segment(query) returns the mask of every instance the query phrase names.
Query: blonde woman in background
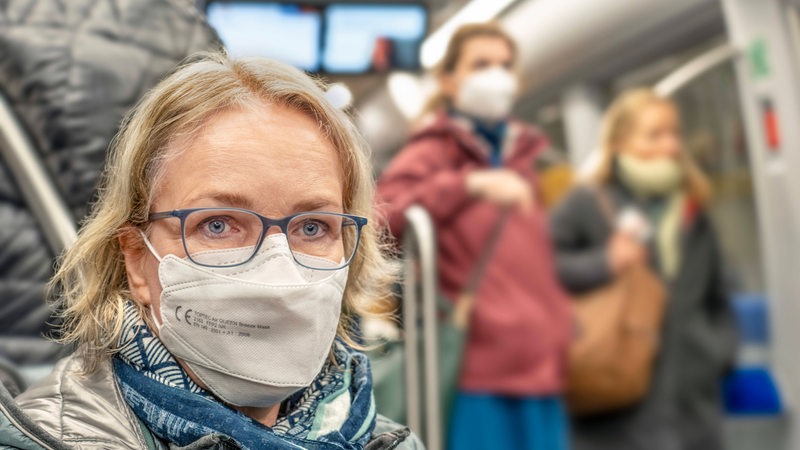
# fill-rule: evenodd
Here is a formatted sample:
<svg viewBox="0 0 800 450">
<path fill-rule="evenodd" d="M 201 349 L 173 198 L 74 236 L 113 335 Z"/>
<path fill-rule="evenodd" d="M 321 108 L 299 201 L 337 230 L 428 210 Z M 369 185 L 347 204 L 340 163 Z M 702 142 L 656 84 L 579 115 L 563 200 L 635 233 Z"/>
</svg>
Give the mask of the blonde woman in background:
<svg viewBox="0 0 800 450">
<path fill-rule="evenodd" d="M 629 410 L 578 420 L 574 423 L 574 445 L 577 450 L 712 450 L 722 448 L 719 381 L 732 362 L 736 341 L 732 317 L 722 285 L 722 265 L 715 235 L 705 210 L 711 198 L 709 183 L 683 147 L 679 113 L 675 104 L 646 88 L 625 92 L 611 105 L 605 116 L 600 164 L 590 185 L 578 187 L 556 208 L 551 218 L 551 232 L 557 250 L 558 270 L 561 280 L 570 291 L 577 294 L 602 286 L 633 265 L 647 261 L 660 274 L 668 289 L 668 303 L 652 387 L 644 401 Z M 606 195 L 617 213 L 625 213 L 627 225 L 617 228 L 608 222 L 598 202 L 598 195 Z"/>
<path fill-rule="evenodd" d="M 64 319 L 63 340 L 77 345 L 79 351 L 59 363 L 51 375 L 13 400 L 0 388 L 0 445 L 13 448 L 152 449 L 343 449 L 422 448 L 409 430 L 375 415 L 368 359 L 352 347 L 347 324 L 368 300 L 383 297 L 393 280 L 393 266 L 383 258 L 371 223 L 372 181 L 367 151 L 349 119 L 325 100 L 323 88 L 297 69 L 264 59 L 229 60 L 221 55 L 205 55 L 183 66 L 149 92 L 127 119 L 114 144 L 98 199 L 75 244 L 63 256 L 54 284 L 60 296 Z"/>
</svg>

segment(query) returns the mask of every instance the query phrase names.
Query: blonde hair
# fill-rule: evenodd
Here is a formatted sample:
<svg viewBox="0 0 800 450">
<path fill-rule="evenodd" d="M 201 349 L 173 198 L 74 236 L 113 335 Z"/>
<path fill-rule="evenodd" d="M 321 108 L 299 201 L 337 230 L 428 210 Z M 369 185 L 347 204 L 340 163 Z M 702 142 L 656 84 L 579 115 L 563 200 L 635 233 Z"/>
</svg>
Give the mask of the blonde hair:
<svg viewBox="0 0 800 450">
<path fill-rule="evenodd" d="M 131 299 L 119 237 L 133 228 L 146 225 L 154 193 L 162 176 L 162 169 L 169 144 L 177 139 L 195 136 L 205 122 L 215 113 L 229 108 L 250 106 L 262 102 L 284 106 L 303 113 L 314 119 L 337 151 L 344 176 L 343 204 L 346 212 L 372 218 L 372 199 L 374 188 L 368 148 L 345 113 L 333 107 L 324 97 L 324 86 L 296 69 L 281 63 L 259 58 L 229 60 L 224 54 L 197 54 L 144 96 L 123 122 L 121 129 L 113 142 L 100 186 L 98 199 L 78 235 L 77 241 L 62 256 L 57 272 L 50 285 L 63 319 L 60 342 L 77 344 L 84 354 L 86 372 L 92 372 L 100 361 L 116 352 L 122 328 L 124 304 Z M 350 322 L 371 301 L 385 298 L 396 273 L 395 265 L 385 259 L 377 231 L 373 220 L 363 229 L 359 248 L 351 265 L 337 335 L 353 345 Z M 143 306 L 137 304 L 140 314 L 144 313 Z"/>
<path fill-rule="evenodd" d="M 673 101 L 660 95 L 648 88 L 639 88 L 626 91 L 616 98 L 606 112 L 603 121 L 601 136 L 600 162 L 593 178 L 596 183 L 603 184 L 610 182 L 614 175 L 614 163 L 619 144 L 632 132 L 637 118 L 643 109 L 653 104 L 664 104 L 677 108 Z M 712 195 L 712 189 L 708 179 L 686 150 L 682 149 L 679 155 L 679 161 L 685 173 L 685 188 L 688 194 L 696 201 L 702 205 L 706 205 L 710 200 Z"/>
<path fill-rule="evenodd" d="M 469 40 L 479 37 L 494 37 L 504 40 L 511 51 L 513 60 L 517 60 L 517 46 L 514 40 L 502 27 L 499 23 L 490 20 L 490 22 L 466 24 L 456 30 L 448 43 L 444 56 L 433 70 L 433 75 L 438 78 L 454 72 L 462 56 L 463 50 Z M 449 105 L 450 99 L 440 88 L 426 103 L 421 114 L 423 116 Z"/>
</svg>

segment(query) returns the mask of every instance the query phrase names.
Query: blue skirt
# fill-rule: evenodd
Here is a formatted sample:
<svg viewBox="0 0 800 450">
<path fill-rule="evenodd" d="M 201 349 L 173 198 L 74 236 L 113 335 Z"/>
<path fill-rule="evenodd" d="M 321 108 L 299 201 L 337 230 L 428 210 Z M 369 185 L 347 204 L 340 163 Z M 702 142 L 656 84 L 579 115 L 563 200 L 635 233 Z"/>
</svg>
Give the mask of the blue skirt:
<svg viewBox="0 0 800 450">
<path fill-rule="evenodd" d="M 482 394 L 459 392 L 454 402 L 448 441 L 448 450 L 568 450 L 568 426 L 565 410 L 560 397 L 508 397 L 489 394 Z"/>
</svg>

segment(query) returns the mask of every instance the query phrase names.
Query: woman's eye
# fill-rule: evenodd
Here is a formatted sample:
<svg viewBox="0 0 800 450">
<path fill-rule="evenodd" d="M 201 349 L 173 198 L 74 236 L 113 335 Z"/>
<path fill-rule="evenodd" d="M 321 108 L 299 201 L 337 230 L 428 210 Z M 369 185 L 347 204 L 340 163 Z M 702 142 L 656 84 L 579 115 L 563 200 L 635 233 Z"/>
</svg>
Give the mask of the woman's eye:
<svg viewBox="0 0 800 450">
<path fill-rule="evenodd" d="M 302 229 L 304 236 L 312 237 L 317 236 L 321 232 L 321 228 L 320 224 L 313 222 L 308 222 L 303 225 Z"/>
<path fill-rule="evenodd" d="M 479 70 L 490 67 L 490 62 L 487 60 L 483 59 L 479 59 L 473 63 L 472 68 L 475 70 Z"/>
<path fill-rule="evenodd" d="M 221 217 L 210 217 L 200 222 L 197 226 L 197 230 L 204 235 L 211 238 L 217 238 L 226 237 L 237 229 L 234 226 L 235 221 L 229 217 Z"/>
<path fill-rule="evenodd" d="M 331 227 L 325 222 L 318 219 L 307 219 L 301 222 L 298 227 L 294 227 L 293 235 L 296 232 L 302 238 L 320 238 L 327 235 Z"/>
<path fill-rule="evenodd" d="M 216 234 L 220 234 L 224 232 L 226 228 L 226 223 L 221 220 L 213 220 L 207 223 L 207 228 L 211 233 Z"/>
</svg>

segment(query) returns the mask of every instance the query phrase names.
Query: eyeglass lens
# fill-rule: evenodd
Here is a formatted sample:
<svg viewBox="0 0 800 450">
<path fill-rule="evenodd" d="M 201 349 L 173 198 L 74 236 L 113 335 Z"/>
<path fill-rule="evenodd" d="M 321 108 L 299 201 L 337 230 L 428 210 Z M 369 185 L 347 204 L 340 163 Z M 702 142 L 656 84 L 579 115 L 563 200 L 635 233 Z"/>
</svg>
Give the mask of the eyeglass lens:
<svg viewBox="0 0 800 450">
<path fill-rule="evenodd" d="M 199 264 L 229 266 L 243 263 L 252 257 L 263 233 L 264 225 L 259 216 L 248 211 L 225 209 L 194 210 L 185 217 L 183 229 L 185 246 L 190 258 Z M 327 269 L 339 267 L 348 264 L 355 251 L 355 246 L 358 240 L 358 227 L 354 220 L 342 215 L 327 213 L 305 213 L 294 217 L 287 225 L 285 232 L 289 247 L 296 260 L 302 264 L 312 268 Z M 226 257 L 224 261 L 219 260 L 219 254 L 224 251 Z"/>
</svg>

